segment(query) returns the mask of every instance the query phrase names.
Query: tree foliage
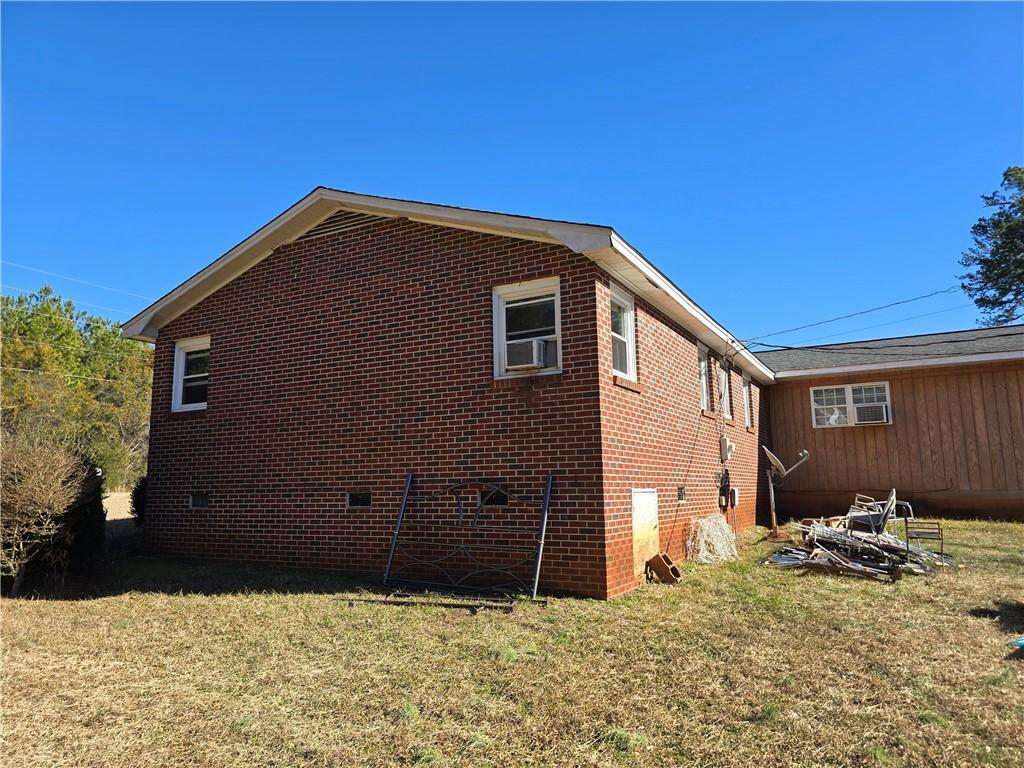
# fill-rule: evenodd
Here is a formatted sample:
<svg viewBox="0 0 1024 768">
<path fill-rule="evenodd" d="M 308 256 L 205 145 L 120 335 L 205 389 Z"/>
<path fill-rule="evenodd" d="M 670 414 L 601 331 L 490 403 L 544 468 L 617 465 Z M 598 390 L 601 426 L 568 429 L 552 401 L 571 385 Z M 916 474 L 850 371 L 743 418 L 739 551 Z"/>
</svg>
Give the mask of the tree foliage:
<svg viewBox="0 0 1024 768">
<path fill-rule="evenodd" d="M 964 252 L 960 264 L 969 270 L 961 277 L 963 288 L 985 316 L 984 324 L 992 326 L 1004 325 L 1024 317 L 1024 167 L 1014 166 L 1004 172 L 1000 190 L 981 198 L 986 207 L 996 209 L 989 216 L 980 218 L 971 229 L 974 245 Z"/>
<path fill-rule="evenodd" d="M 152 349 L 147 345 L 123 338 L 116 322 L 75 309 L 73 303 L 58 296 L 48 286 L 35 293 L 3 297 L 0 312 L 2 332 L 2 407 L 5 429 L 57 445 L 87 458 L 102 469 L 108 488 L 128 488 L 145 472 L 152 370 Z"/>
</svg>

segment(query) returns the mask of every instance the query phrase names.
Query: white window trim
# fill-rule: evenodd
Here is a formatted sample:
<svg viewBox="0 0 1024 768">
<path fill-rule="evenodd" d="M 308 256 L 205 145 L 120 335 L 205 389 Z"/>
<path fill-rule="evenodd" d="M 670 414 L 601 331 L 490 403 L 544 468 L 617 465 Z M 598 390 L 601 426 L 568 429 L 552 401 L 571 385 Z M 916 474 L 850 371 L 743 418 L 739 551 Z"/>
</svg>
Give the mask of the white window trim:
<svg viewBox="0 0 1024 768">
<path fill-rule="evenodd" d="M 560 319 L 560 281 L 558 276 L 494 287 L 492 293 L 493 361 L 493 374 L 495 379 L 508 379 L 559 374 L 563 371 L 561 320 Z M 547 368 L 534 371 L 506 371 L 505 316 L 505 306 L 507 302 L 541 296 L 552 293 L 555 299 L 555 335 L 557 363 L 553 368 Z"/>
<path fill-rule="evenodd" d="M 717 385 L 720 411 L 725 418 L 729 419 L 733 419 L 731 395 L 731 366 L 722 367 L 723 360 L 719 359 L 716 363 L 718 373 L 717 378 Z M 725 383 L 724 387 L 722 386 L 723 378 Z"/>
<path fill-rule="evenodd" d="M 620 336 L 612 332 L 612 336 L 626 342 L 627 348 L 627 371 L 616 370 L 614 366 L 614 352 L 612 358 L 612 373 L 636 383 L 637 377 L 636 348 L 636 323 L 635 302 L 632 296 L 615 284 L 610 284 L 611 302 L 618 304 L 627 310 L 625 320 L 625 336 Z"/>
<path fill-rule="evenodd" d="M 171 410 L 175 412 L 204 410 L 208 407 L 206 402 L 201 403 L 183 404 L 182 401 L 184 372 L 185 368 L 185 353 L 205 349 L 210 349 L 210 336 L 203 336 L 179 340 L 175 342 L 175 347 Z"/>
<path fill-rule="evenodd" d="M 870 382 L 857 382 L 850 384 L 832 384 L 809 387 L 809 395 L 811 422 L 812 429 L 827 429 L 866 426 L 880 426 L 891 425 L 893 421 L 891 392 L 888 381 L 874 381 Z M 886 393 L 887 422 L 882 423 L 856 423 L 852 391 L 853 387 L 864 387 L 867 386 L 884 386 Z M 846 397 L 847 417 L 847 424 L 831 424 L 819 425 L 815 423 L 815 416 L 814 391 L 822 389 L 844 389 Z"/>
<path fill-rule="evenodd" d="M 710 410 L 710 377 L 708 348 L 698 343 L 698 372 L 699 394 L 700 406 L 702 411 L 706 411 Z"/>
<path fill-rule="evenodd" d="M 745 427 L 753 427 L 752 391 L 751 379 L 748 373 L 743 373 L 742 383 L 742 387 L 744 411 L 744 423 Z"/>
</svg>

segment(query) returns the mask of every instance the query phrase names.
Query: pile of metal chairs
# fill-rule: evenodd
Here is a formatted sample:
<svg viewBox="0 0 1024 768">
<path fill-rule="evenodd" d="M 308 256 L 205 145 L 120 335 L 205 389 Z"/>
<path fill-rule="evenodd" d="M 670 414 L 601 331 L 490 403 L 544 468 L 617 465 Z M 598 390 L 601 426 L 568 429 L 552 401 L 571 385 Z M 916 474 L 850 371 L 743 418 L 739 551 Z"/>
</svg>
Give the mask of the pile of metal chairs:
<svg viewBox="0 0 1024 768">
<path fill-rule="evenodd" d="M 898 499 L 894 488 L 883 502 L 858 493 L 845 516 L 819 520 L 805 520 L 797 527 L 803 538 L 803 546 L 789 545 L 783 546 L 764 561 L 764 565 L 786 569 L 798 569 L 893 582 L 905 575 L 928 575 L 955 564 L 944 552 L 944 535 L 940 523 L 915 519 L 911 503 Z M 911 543 L 924 540 L 938 542 L 938 552 Z M 903 537 L 896 535 L 902 527 Z"/>
</svg>

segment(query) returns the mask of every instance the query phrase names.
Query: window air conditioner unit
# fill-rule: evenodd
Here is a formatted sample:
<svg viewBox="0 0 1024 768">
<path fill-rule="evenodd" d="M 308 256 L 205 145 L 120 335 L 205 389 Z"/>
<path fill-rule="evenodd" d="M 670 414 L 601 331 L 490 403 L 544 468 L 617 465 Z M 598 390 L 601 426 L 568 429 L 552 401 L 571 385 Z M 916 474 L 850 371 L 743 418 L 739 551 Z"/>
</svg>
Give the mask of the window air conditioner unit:
<svg viewBox="0 0 1024 768">
<path fill-rule="evenodd" d="M 865 404 L 854 406 L 855 412 L 855 424 L 885 424 L 889 422 L 888 407 L 886 404 Z"/>
<path fill-rule="evenodd" d="M 534 339 L 521 341 L 508 342 L 506 348 L 506 370 L 523 370 L 545 368 L 545 344 L 543 340 Z"/>
</svg>

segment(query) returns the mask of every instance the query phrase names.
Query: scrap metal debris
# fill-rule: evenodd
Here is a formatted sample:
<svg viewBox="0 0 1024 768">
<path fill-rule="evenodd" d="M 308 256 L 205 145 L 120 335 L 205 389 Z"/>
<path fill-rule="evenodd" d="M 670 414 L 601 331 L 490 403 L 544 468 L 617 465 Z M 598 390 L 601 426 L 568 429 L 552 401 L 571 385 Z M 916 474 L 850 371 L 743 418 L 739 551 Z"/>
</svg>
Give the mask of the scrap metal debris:
<svg viewBox="0 0 1024 768">
<path fill-rule="evenodd" d="M 906 575 L 929 575 L 940 569 L 954 566 L 953 560 L 948 556 L 915 546 L 889 533 L 877 534 L 831 527 L 815 522 L 797 526 L 804 538 L 803 546 L 784 546 L 763 561 L 763 565 L 786 569 L 799 569 L 892 582 Z"/>
</svg>

